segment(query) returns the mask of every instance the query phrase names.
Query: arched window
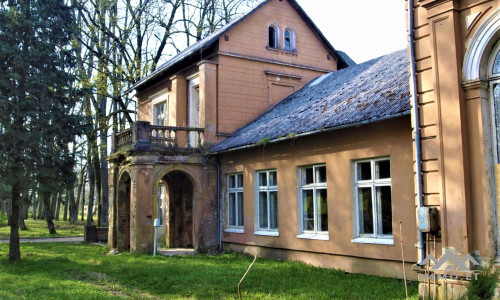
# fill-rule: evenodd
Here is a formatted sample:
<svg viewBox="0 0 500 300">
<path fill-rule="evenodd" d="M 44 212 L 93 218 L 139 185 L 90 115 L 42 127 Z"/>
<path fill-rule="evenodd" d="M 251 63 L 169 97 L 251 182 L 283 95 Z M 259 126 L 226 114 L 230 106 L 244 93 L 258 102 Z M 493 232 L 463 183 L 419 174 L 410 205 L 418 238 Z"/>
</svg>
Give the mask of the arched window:
<svg viewBox="0 0 500 300">
<path fill-rule="evenodd" d="M 489 77 L 489 81 L 491 92 L 490 96 L 492 101 L 491 102 L 491 108 L 492 112 L 491 116 L 492 122 L 493 139 L 494 147 L 494 156 L 495 163 L 500 163 L 500 40 L 493 49 L 490 59 L 489 64 L 488 73 Z"/>
<path fill-rule="evenodd" d="M 268 47 L 271 48 L 279 48 L 278 42 L 279 40 L 279 30 L 277 26 L 273 24 L 271 24 L 268 28 Z"/>
<path fill-rule="evenodd" d="M 293 30 L 289 28 L 286 28 L 284 31 L 284 49 L 288 51 L 295 51 L 295 34 Z"/>
</svg>

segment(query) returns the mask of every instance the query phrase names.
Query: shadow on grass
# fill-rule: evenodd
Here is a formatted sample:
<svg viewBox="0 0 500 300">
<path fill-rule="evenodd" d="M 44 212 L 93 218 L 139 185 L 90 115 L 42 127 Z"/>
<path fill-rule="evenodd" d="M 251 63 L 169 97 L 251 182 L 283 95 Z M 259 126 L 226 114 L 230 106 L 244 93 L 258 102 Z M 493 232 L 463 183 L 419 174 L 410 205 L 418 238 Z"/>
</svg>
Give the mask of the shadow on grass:
<svg viewBox="0 0 500 300">
<path fill-rule="evenodd" d="M 253 259 L 245 255 L 229 254 L 214 256 L 203 255 L 170 257 L 159 256 L 155 258 L 151 256 L 125 253 L 112 256 L 106 256 L 106 248 L 84 244 L 72 244 L 43 243 L 22 245 L 22 262 L 14 264 L 6 264 L 8 247 L 0 245 L 0 282 L 8 282 L 0 290 L 15 295 L 21 290 L 19 298 L 24 297 L 30 299 L 36 290 L 42 293 L 37 297 L 66 298 L 71 295 L 71 299 L 106 298 L 185 298 L 208 299 L 218 298 L 229 299 L 237 298 L 237 284 Z M 355 274 L 347 274 L 339 270 L 317 268 L 296 262 L 282 262 L 266 259 L 258 259 L 242 286 L 243 295 L 247 298 L 326 299 L 354 299 L 353 294 L 359 299 L 405 299 L 404 283 L 395 279 Z M 417 284 L 410 286 L 410 295 L 417 300 Z M 81 292 L 76 297 L 73 292 L 75 288 Z"/>
</svg>

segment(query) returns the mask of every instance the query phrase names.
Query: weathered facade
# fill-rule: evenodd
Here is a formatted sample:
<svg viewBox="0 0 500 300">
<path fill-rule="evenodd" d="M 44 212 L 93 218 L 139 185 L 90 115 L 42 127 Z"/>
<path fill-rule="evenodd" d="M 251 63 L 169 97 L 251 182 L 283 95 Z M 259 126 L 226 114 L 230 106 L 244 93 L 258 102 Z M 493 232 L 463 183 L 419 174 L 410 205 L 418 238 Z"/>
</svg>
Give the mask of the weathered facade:
<svg viewBox="0 0 500 300">
<path fill-rule="evenodd" d="M 161 237 L 169 247 L 193 247 L 199 251 L 208 251 L 218 246 L 219 236 L 217 189 L 218 180 L 216 159 L 206 156 L 210 147 L 230 135 L 233 131 L 247 123 L 314 78 L 347 66 L 345 60 L 327 41 L 295 1 L 267 0 L 247 14 L 233 21 L 185 50 L 134 86 L 138 103 L 138 120 L 133 127 L 114 136 L 113 152 L 110 156 L 112 171 L 110 178 L 110 191 L 112 202 L 110 217 L 109 246 L 124 251 L 152 252 L 154 219 L 159 218 L 163 223 L 160 229 Z"/>
<path fill-rule="evenodd" d="M 425 255 L 432 254 L 439 258 L 447 250 L 462 256 L 477 251 L 476 257 L 490 257 L 498 254 L 498 212 L 499 162 L 498 149 L 499 96 L 497 83 L 499 39 L 500 35 L 500 1 L 443 1 L 414 1 L 413 13 L 414 19 L 415 51 L 422 162 L 423 201 L 425 206 L 439 208 L 440 228 L 439 233 L 425 235 L 431 241 L 436 240 L 435 252 L 431 243 L 427 245 Z M 464 281 L 441 281 L 440 292 L 442 297 L 454 297 L 463 290 Z M 435 287 L 422 285 L 421 293 L 429 294 L 435 292 Z"/>
</svg>

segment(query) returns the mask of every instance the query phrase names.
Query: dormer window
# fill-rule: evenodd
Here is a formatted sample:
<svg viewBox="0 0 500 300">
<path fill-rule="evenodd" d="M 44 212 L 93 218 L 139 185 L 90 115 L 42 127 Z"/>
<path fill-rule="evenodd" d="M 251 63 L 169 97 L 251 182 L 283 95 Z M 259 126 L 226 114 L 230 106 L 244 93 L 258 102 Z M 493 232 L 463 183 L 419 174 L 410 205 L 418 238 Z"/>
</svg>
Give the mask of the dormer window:
<svg viewBox="0 0 500 300">
<path fill-rule="evenodd" d="M 278 42 L 279 40 L 279 30 L 277 26 L 273 24 L 271 24 L 268 28 L 268 47 L 271 48 L 279 48 Z"/>
<path fill-rule="evenodd" d="M 286 28 L 284 32 L 284 49 L 288 51 L 294 51 L 295 49 L 295 35 L 293 30 L 289 28 Z"/>
</svg>

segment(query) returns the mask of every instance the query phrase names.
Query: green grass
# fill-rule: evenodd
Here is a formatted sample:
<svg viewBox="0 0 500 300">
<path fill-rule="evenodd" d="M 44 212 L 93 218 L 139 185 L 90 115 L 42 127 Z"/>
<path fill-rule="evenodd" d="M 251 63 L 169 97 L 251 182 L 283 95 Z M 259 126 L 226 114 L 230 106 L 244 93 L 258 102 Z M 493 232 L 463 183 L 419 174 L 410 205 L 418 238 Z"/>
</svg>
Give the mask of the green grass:
<svg viewBox="0 0 500 300">
<path fill-rule="evenodd" d="M 251 257 L 235 254 L 227 254 L 216 256 L 201 255 L 170 257 L 159 256 L 155 258 L 151 256 L 125 253 L 108 256 L 106 247 L 84 244 L 40 243 L 23 243 L 21 247 L 22 260 L 14 264 L 7 263 L 8 244 L 0 244 L 0 299 L 108 299 L 117 298 L 142 299 L 237 299 L 237 284 L 252 261 Z M 404 282 L 394 279 L 355 274 L 347 274 L 339 270 L 317 268 L 299 262 L 283 262 L 259 258 L 250 272 L 242 286 L 243 299 L 355 299 L 354 295 L 359 299 L 405 299 Z M 408 288 L 412 299 L 418 299 L 417 284 L 414 283 Z"/>
<path fill-rule="evenodd" d="M 19 233 L 21 238 L 37 238 L 58 237 L 83 236 L 84 226 L 83 222 L 79 221 L 77 225 L 72 225 L 67 221 L 54 221 L 56 228 L 57 234 L 53 235 L 49 234 L 47 224 L 45 220 L 38 220 L 26 219 L 25 222 L 28 229 L 26 230 L 20 230 Z M 7 220 L 6 216 L 0 213 L 0 239 L 8 239 L 10 235 L 10 226 L 7 225 Z"/>
</svg>

